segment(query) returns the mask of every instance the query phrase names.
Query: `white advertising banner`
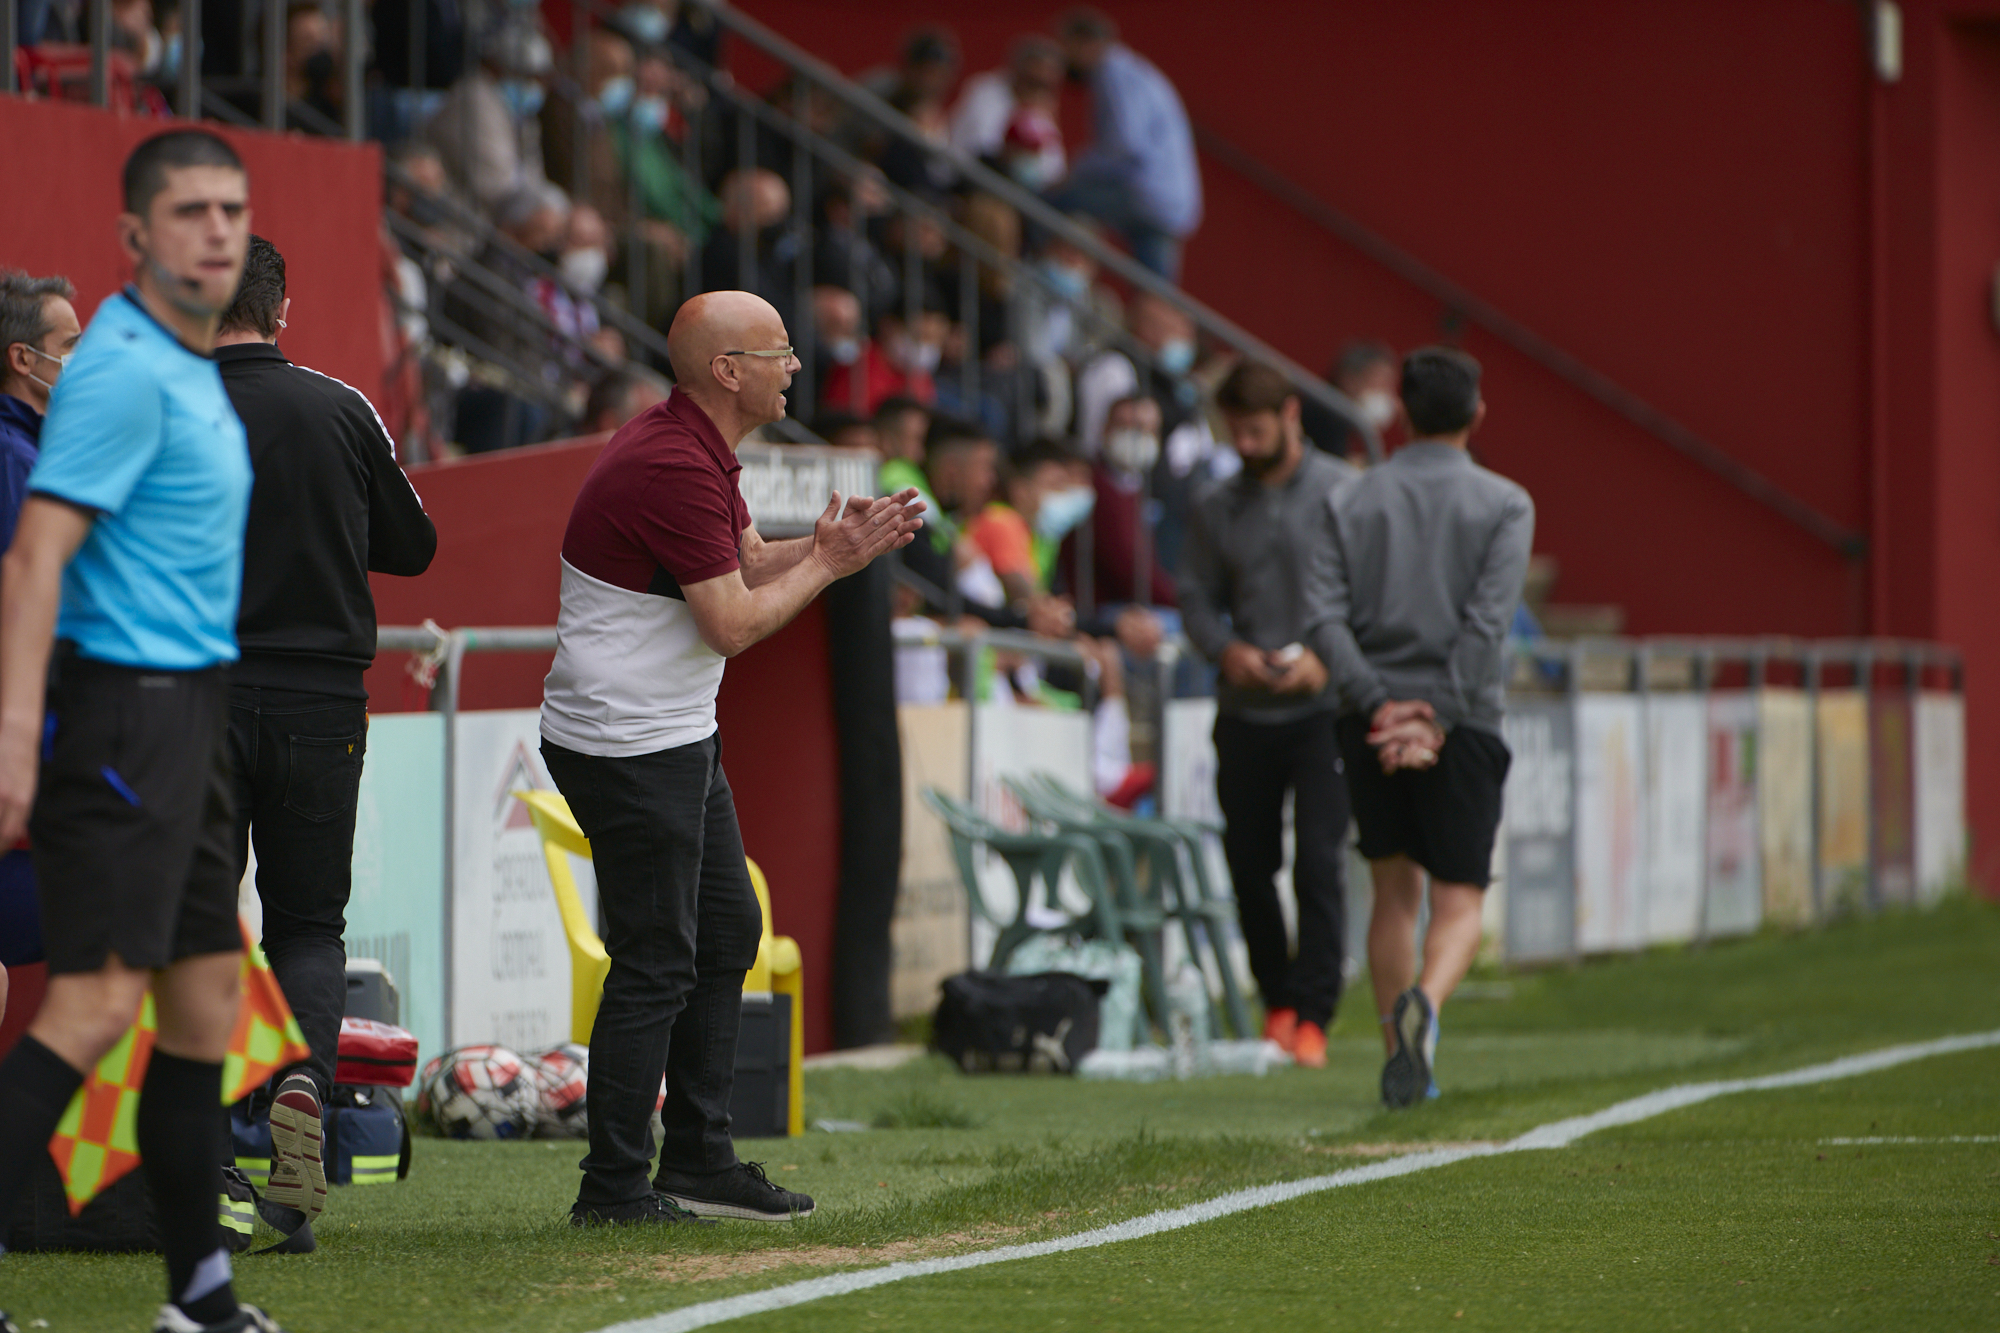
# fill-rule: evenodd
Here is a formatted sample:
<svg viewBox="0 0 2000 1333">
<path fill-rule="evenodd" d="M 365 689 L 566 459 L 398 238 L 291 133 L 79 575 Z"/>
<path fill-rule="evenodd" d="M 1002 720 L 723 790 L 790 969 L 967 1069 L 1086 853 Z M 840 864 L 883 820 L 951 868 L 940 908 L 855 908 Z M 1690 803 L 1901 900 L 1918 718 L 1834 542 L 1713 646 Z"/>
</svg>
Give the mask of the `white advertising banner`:
<svg viewBox="0 0 2000 1333">
<path fill-rule="evenodd" d="M 1576 832 L 1577 946 L 1583 953 L 1638 949 L 1645 943 L 1646 819 L 1644 801 L 1644 702 L 1636 695 L 1585 693 L 1577 697 L 1577 827 Z"/>
<path fill-rule="evenodd" d="M 1818 797 L 1819 908 L 1823 917 L 1858 911 L 1870 906 L 1870 824 L 1872 809 L 1869 695 L 1859 689 L 1831 689 L 1818 693 L 1815 712 Z"/>
<path fill-rule="evenodd" d="M 903 850 L 896 907 L 891 926 L 891 1009 L 897 1019 L 930 1012 L 937 1005 L 940 982 L 968 966 L 969 908 L 948 829 L 921 796 L 925 788 L 935 788 L 948 797 L 964 800 L 968 778 L 968 720 L 964 701 L 897 706 L 904 789 Z"/>
<path fill-rule="evenodd" d="M 1704 932 L 1712 937 L 1754 932 L 1762 918 L 1762 859 L 1759 841 L 1757 794 L 1759 760 L 1757 696 L 1746 690 L 1711 693 L 1707 707 L 1707 753 L 1705 903 Z"/>
<path fill-rule="evenodd" d="M 571 1027 L 569 951 L 540 843 L 527 810 L 512 794 L 520 789 L 555 789 L 539 754 L 538 710 L 520 709 L 460 713 L 455 722 L 452 785 L 454 854 L 451 1044 L 496 1042 L 524 1052 L 569 1040 Z M 586 921 L 597 921 L 595 883 L 587 861 L 574 861 Z"/>
<path fill-rule="evenodd" d="M 1917 900 L 1923 905 L 1934 903 L 1948 887 L 1963 882 L 1966 865 L 1965 787 L 1965 706 L 1963 696 L 1951 693 L 1926 691 L 1918 695 L 1915 707 L 1915 799 Z"/>
<path fill-rule="evenodd" d="M 1573 951 L 1576 920 L 1575 855 L 1572 835 L 1575 800 L 1576 739 L 1574 710 L 1567 699 L 1537 698 L 1512 701 L 1502 726 L 1512 759 L 1505 787 L 1503 828 L 1507 879 L 1501 938 L 1505 956 L 1512 961 L 1537 961 L 1568 956 Z"/>
<path fill-rule="evenodd" d="M 1705 860 L 1705 752 L 1708 713 L 1700 694 L 1651 694 L 1645 701 L 1647 733 L 1645 795 L 1647 815 L 1646 839 L 1645 943 L 1685 943 L 1697 937 L 1701 930 Z"/>
<path fill-rule="evenodd" d="M 1092 792 L 1092 725 L 1088 713 L 1009 704 L 978 703 L 972 710 L 972 802 L 983 816 L 1007 830 L 1024 830 L 1028 823 L 1018 801 L 1003 785 L 1004 778 L 1048 774 L 1078 792 Z M 989 908 L 1004 919 L 1011 919 L 1019 904 L 1015 881 L 1005 862 L 980 850 L 981 891 Z M 975 966 L 984 966 L 991 955 L 996 933 L 983 922 L 973 922 L 972 955 Z M 1068 913 L 1081 915 L 1089 903 L 1066 873 L 1060 900 Z M 1044 901 L 1038 884 L 1037 904 L 1031 905 L 1031 919 L 1062 915 L 1039 905 Z"/>
</svg>

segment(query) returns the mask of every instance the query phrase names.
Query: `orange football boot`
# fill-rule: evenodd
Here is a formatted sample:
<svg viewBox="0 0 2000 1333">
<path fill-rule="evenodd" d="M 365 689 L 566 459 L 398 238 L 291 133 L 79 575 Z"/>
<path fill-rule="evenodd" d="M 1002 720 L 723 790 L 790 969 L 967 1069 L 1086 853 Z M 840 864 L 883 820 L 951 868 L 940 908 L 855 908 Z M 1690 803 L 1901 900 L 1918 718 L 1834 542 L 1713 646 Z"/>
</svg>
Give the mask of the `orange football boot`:
<svg viewBox="0 0 2000 1333">
<path fill-rule="evenodd" d="M 1298 1023 L 1297 1010 L 1290 1008 L 1280 1008 L 1268 1012 L 1263 1034 L 1265 1040 L 1274 1042 L 1289 1054 L 1293 1052 Z"/>
</svg>

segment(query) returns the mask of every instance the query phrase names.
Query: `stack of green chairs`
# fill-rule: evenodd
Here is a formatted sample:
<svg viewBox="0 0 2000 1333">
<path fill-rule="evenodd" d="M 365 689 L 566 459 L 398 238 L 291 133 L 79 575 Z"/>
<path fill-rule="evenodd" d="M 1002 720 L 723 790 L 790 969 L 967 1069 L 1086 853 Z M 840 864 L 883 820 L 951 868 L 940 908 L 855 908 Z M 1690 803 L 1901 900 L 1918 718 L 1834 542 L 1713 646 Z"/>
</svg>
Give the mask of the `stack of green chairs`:
<svg viewBox="0 0 2000 1333">
<path fill-rule="evenodd" d="M 969 805 L 929 786 L 922 793 L 925 803 L 944 821 L 972 914 L 993 926 L 999 934 L 986 967 L 1000 971 L 1019 944 L 1036 934 L 1079 935 L 1122 943 L 1128 927 L 1112 894 L 1098 842 L 1083 834 L 1012 833 L 989 821 Z M 980 888 L 974 849 L 982 844 L 1007 864 L 1016 883 L 1016 908 L 1011 920 L 995 911 Z M 1066 865 L 1090 900 L 1086 914 L 1075 917 L 1061 901 L 1057 889 Z M 1044 905 L 1063 916 L 1061 923 L 1040 927 L 1028 919 L 1038 878 L 1043 886 Z"/>
<path fill-rule="evenodd" d="M 1164 920 L 1179 923 L 1190 958 L 1200 966 L 1204 942 L 1221 981 L 1229 1027 L 1239 1039 L 1255 1037 L 1244 993 L 1228 952 L 1226 923 L 1235 922 L 1234 902 L 1214 890 L 1204 852 L 1205 837 L 1221 829 L 1208 821 L 1139 818 L 1077 791 L 1044 773 L 1025 780 L 1005 779 L 1032 818 L 1063 833 L 1093 838 L 1101 847 L 1130 930 L 1145 920 L 1156 933 Z M 1150 951 L 1141 947 L 1142 957 L 1157 970 L 1159 953 L 1157 932 Z M 1138 875 L 1136 851 L 1144 851 L 1147 876 Z M 1223 1012 L 1213 1014 L 1215 1031 L 1222 1031 Z"/>
</svg>

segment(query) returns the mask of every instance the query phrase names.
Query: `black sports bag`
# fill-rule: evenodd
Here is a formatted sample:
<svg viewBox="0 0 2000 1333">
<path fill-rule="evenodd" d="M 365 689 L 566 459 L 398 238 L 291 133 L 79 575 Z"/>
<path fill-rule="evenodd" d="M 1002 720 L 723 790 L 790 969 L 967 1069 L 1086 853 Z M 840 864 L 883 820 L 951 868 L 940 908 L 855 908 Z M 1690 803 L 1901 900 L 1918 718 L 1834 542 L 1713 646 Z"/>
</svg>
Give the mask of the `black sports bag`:
<svg viewBox="0 0 2000 1333">
<path fill-rule="evenodd" d="M 1062 971 L 1018 976 L 987 971 L 967 971 L 945 979 L 933 1024 L 933 1045 L 966 1072 L 1074 1073 L 1077 1062 L 1098 1045 L 1100 1001 L 1109 984 Z"/>
</svg>

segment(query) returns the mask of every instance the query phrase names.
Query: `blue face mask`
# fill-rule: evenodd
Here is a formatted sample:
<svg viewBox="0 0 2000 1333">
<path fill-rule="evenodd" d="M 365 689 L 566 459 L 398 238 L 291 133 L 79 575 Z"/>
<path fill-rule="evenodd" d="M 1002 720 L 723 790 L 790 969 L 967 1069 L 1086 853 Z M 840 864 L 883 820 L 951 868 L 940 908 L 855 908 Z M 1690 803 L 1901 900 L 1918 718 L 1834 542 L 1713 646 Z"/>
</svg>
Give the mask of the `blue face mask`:
<svg viewBox="0 0 2000 1333">
<path fill-rule="evenodd" d="M 630 119 L 635 130 L 643 135 L 659 134 L 664 129 L 669 111 L 663 98 L 655 97 L 641 97 L 632 102 Z"/>
<path fill-rule="evenodd" d="M 664 43 L 670 30 L 670 21 L 665 11 L 650 4 L 628 4 L 621 8 L 618 15 L 618 24 L 634 39 L 642 44 L 656 46 Z"/>
<path fill-rule="evenodd" d="M 1049 542 L 1059 542 L 1091 515 L 1094 508 L 1095 492 L 1089 487 L 1076 486 L 1044 496 L 1036 514 L 1035 527 L 1038 535 Z"/>
<path fill-rule="evenodd" d="M 157 77 L 161 83 L 173 83 L 178 78 L 183 52 L 183 36 L 177 32 L 166 38 Z"/>
<path fill-rule="evenodd" d="M 545 90 L 538 81 L 517 79 L 504 79 L 499 85 L 499 91 L 511 115 L 518 120 L 528 119 L 537 115 L 544 104 Z"/>
<path fill-rule="evenodd" d="M 1073 300 L 1081 300 L 1088 295 L 1089 279 L 1085 272 L 1049 261 L 1044 261 L 1040 266 L 1040 271 L 1050 284 L 1060 295 Z"/>
<path fill-rule="evenodd" d="M 600 112 L 608 118 L 620 117 L 631 104 L 634 96 L 634 84 L 631 76 L 619 75 L 607 80 L 595 99 Z"/>
<path fill-rule="evenodd" d="M 1159 366 L 1169 374 L 1183 375 L 1193 366 L 1196 355 L 1196 347 L 1192 340 L 1178 338 L 1169 341 L 1156 351 L 1156 359 Z"/>
</svg>

